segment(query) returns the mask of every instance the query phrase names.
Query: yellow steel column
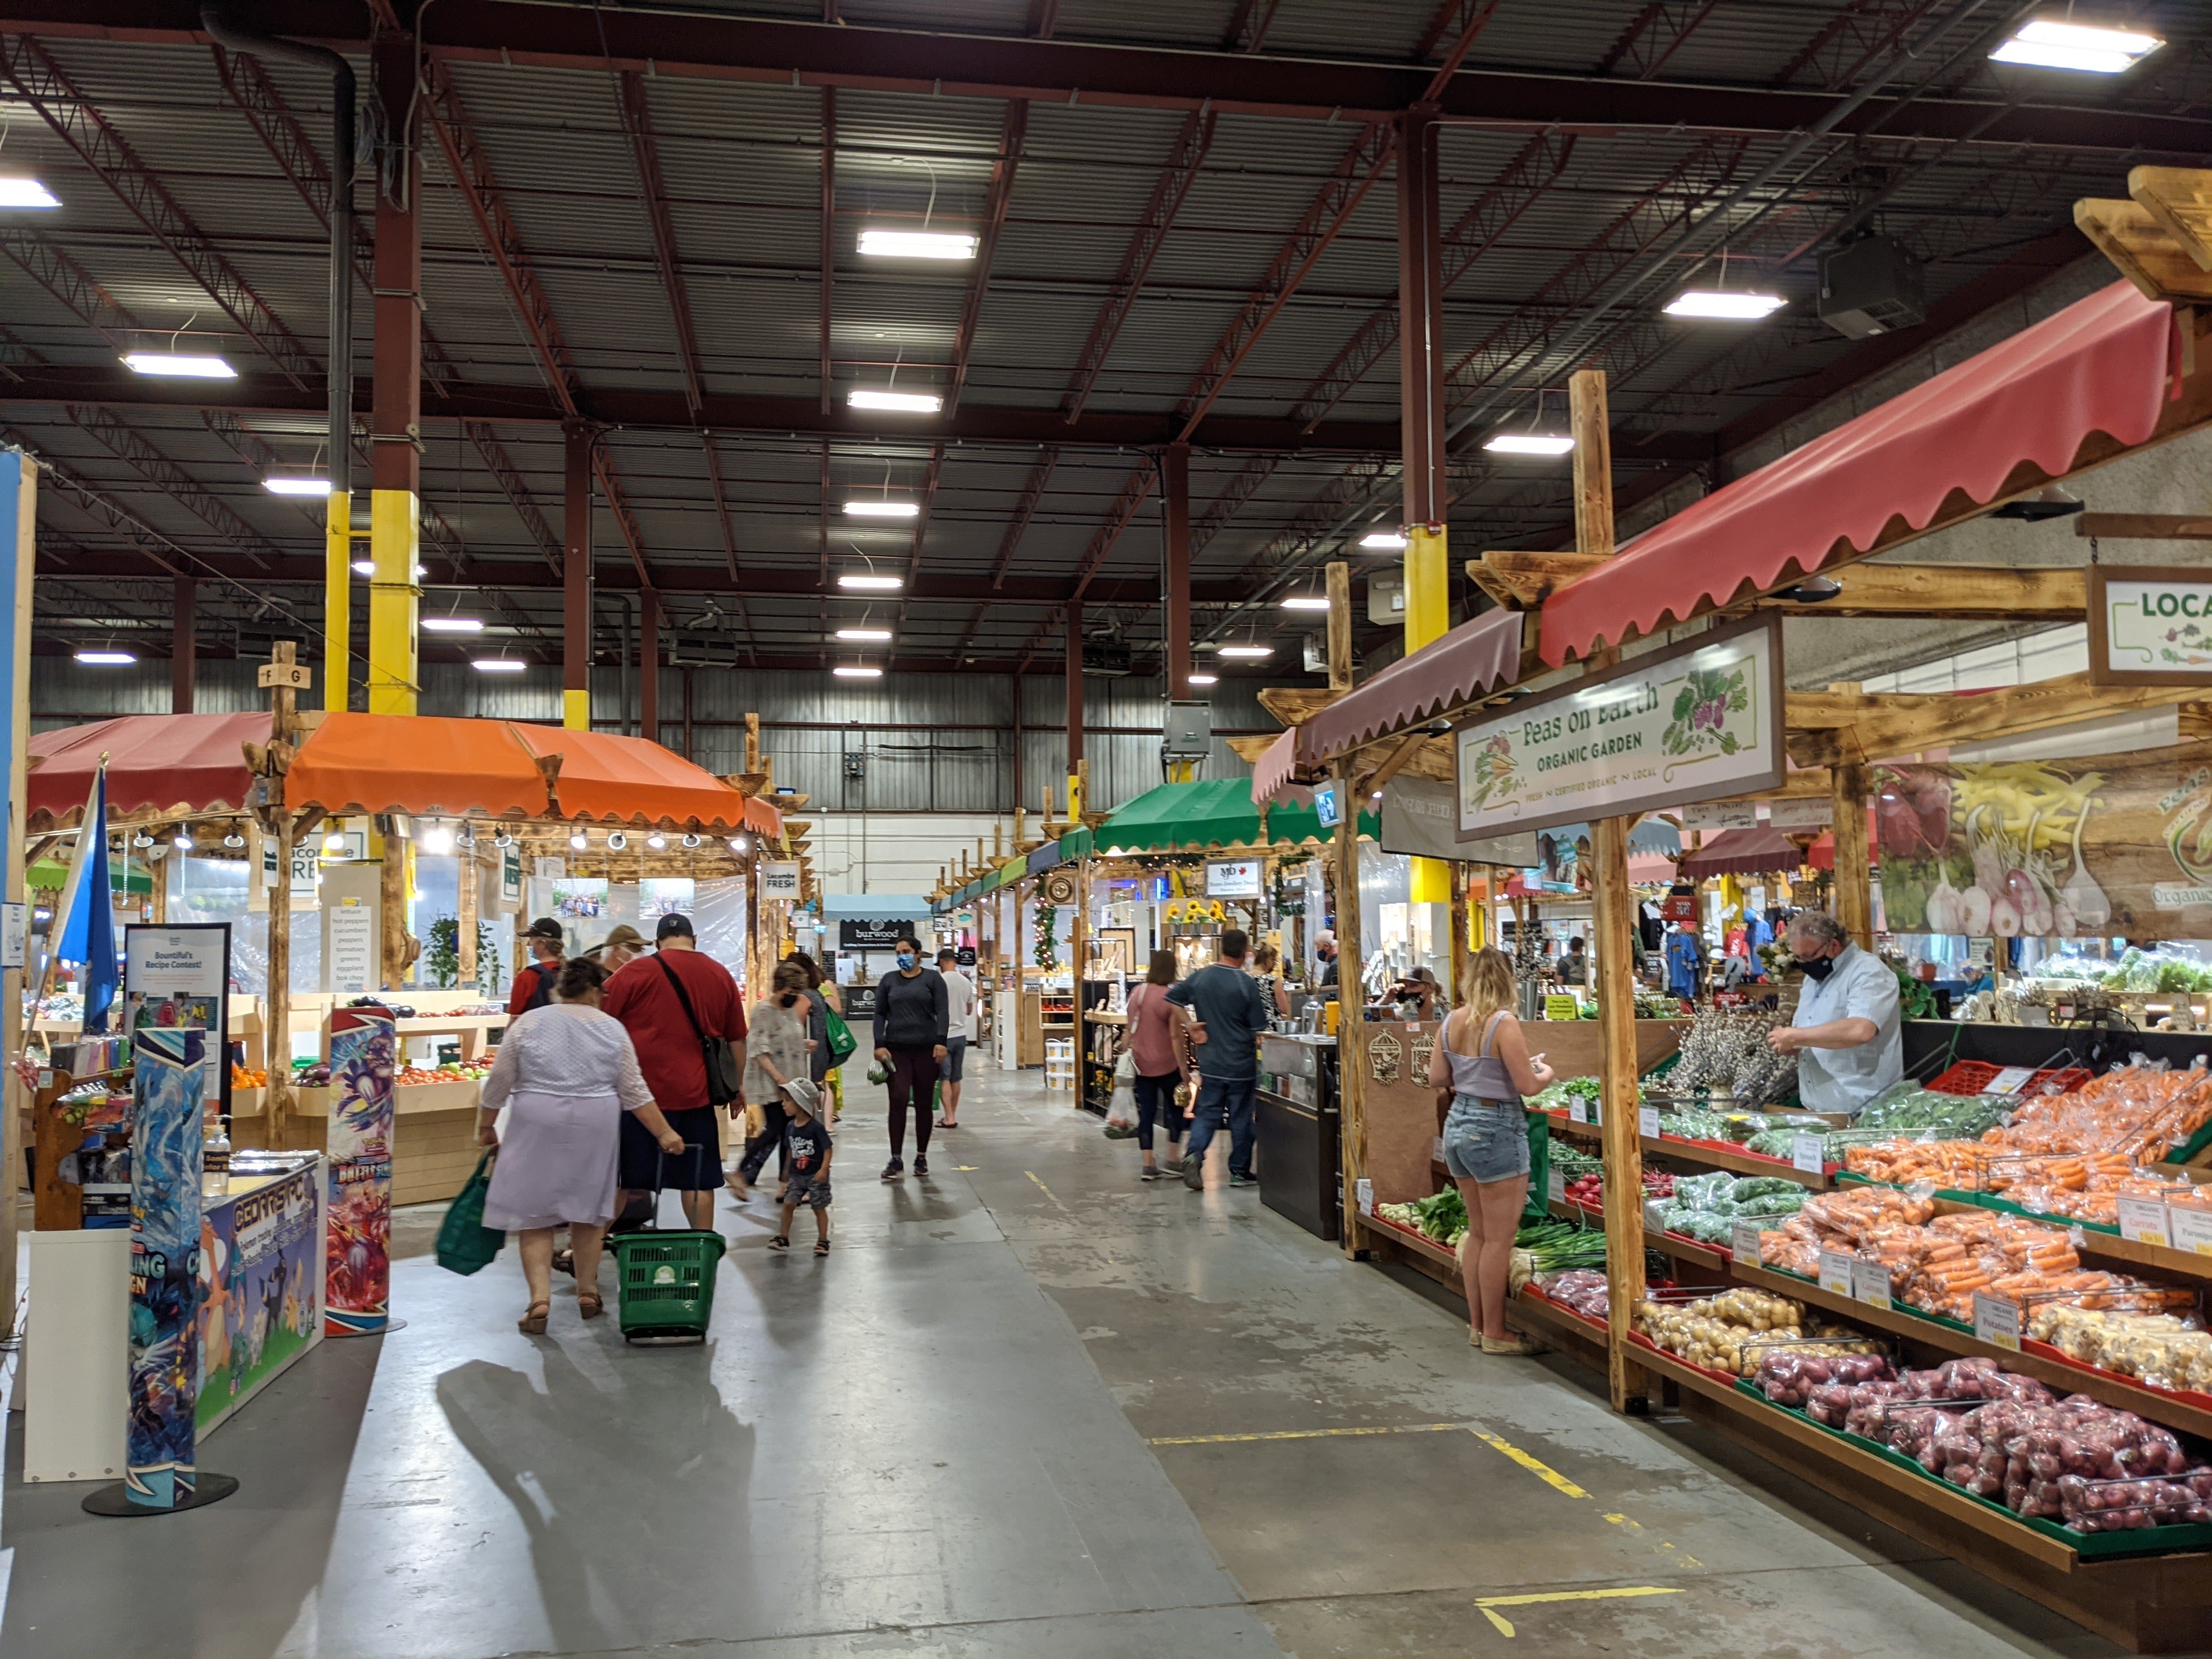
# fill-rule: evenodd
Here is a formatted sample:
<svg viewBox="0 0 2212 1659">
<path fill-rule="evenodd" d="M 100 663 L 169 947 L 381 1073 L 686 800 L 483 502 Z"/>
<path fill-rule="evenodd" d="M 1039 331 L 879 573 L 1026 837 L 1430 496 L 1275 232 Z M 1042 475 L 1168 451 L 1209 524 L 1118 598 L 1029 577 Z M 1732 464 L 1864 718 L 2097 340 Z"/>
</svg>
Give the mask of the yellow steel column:
<svg viewBox="0 0 2212 1659">
<path fill-rule="evenodd" d="M 371 507 L 372 550 L 375 570 L 371 586 L 368 667 L 368 707 L 371 713 L 415 714 L 418 702 L 416 623 L 419 594 L 416 574 L 419 551 L 419 499 L 412 489 L 373 489 Z"/>
<path fill-rule="evenodd" d="M 327 498 L 324 672 L 325 711 L 343 711 L 348 706 L 350 669 L 350 592 L 352 550 L 349 493 L 334 491 Z"/>
<path fill-rule="evenodd" d="M 1445 524 L 1414 524 L 1407 526 L 1407 546 L 1405 551 L 1405 649 L 1409 656 L 1443 635 L 1449 629 L 1448 534 Z M 1449 903 L 1452 898 L 1449 866 L 1445 860 L 1415 856 L 1411 861 L 1409 901 L 1414 904 Z"/>
</svg>

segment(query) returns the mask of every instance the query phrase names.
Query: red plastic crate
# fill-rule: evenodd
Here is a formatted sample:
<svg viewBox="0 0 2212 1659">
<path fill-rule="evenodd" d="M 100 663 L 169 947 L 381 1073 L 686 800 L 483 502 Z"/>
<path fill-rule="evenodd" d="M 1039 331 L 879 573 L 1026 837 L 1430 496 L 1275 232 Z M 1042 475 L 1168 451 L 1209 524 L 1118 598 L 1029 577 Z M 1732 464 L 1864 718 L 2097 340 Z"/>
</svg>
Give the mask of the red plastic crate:
<svg viewBox="0 0 2212 1659">
<path fill-rule="evenodd" d="M 1925 1085 L 1930 1091 L 1962 1096 L 1981 1093 L 2005 1068 L 1990 1063 L 1967 1060 L 1957 1062 Z M 2035 1071 L 2017 1092 L 2024 1099 L 2043 1094 L 2054 1085 L 2058 1092 L 2072 1091 L 2089 1081 L 2093 1074 L 2083 1067 L 2058 1068 Z"/>
</svg>

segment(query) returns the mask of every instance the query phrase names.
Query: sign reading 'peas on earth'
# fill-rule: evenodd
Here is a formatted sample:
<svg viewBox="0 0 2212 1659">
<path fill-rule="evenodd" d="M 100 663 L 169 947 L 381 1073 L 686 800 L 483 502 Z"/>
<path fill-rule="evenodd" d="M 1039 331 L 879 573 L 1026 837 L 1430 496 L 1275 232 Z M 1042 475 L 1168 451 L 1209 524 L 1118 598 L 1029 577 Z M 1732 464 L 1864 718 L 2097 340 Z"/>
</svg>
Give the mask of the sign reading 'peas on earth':
<svg viewBox="0 0 2212 1659">
<path fill-rule="evenodd" d="M 1780 629 L 1770 617 L 1708 633 L 1683 647 L 1644 656 L 1611 672 L 1459 727 L 1455 733 L 1460 841 L 1605 817 L 1625 816 L 1780 786 L 1785 768 Z"/>
<path fill-rule="evenodd" d="M 2087 605 L 2090 635 L 2090 678 L 2101 684 L 2190 684 L 2212 683 L 2212 568 L 2092 565 Z"/>
</svg>

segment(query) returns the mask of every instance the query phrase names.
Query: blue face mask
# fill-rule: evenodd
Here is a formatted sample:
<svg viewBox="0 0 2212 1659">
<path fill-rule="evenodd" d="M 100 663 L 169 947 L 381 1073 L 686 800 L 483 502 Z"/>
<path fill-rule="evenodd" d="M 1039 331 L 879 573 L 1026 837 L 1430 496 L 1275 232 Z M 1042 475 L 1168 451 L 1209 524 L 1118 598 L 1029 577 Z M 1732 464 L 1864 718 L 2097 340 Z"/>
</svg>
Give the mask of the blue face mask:
<svg viewBox="0 0 2212 1659">
<path fill-rule="evenodd" d="M 911 969 L 915 966 L 916 958 L 912 953 L 902 951 L 896 954 L 896 963 L 902 970 Z"/>
</svg>

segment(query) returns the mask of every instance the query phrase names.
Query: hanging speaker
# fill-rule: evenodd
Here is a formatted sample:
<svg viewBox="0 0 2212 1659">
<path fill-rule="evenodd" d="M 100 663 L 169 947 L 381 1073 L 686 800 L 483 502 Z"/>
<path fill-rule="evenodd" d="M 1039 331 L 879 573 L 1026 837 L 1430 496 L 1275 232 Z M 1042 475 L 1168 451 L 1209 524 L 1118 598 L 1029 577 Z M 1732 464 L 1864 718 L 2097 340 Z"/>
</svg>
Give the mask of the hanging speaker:
<svg viewBox="0 0 2212 1659">
<path fill-rule="evenodd" d="M 1057 906 L 1073 904 L 1077 899 L 1077 881 L 1074 874 L 1063 871 L 1054 871 L 1044 876 L 1042 885 L 1044 895 L 1048 902 Z"/>
</svg>

